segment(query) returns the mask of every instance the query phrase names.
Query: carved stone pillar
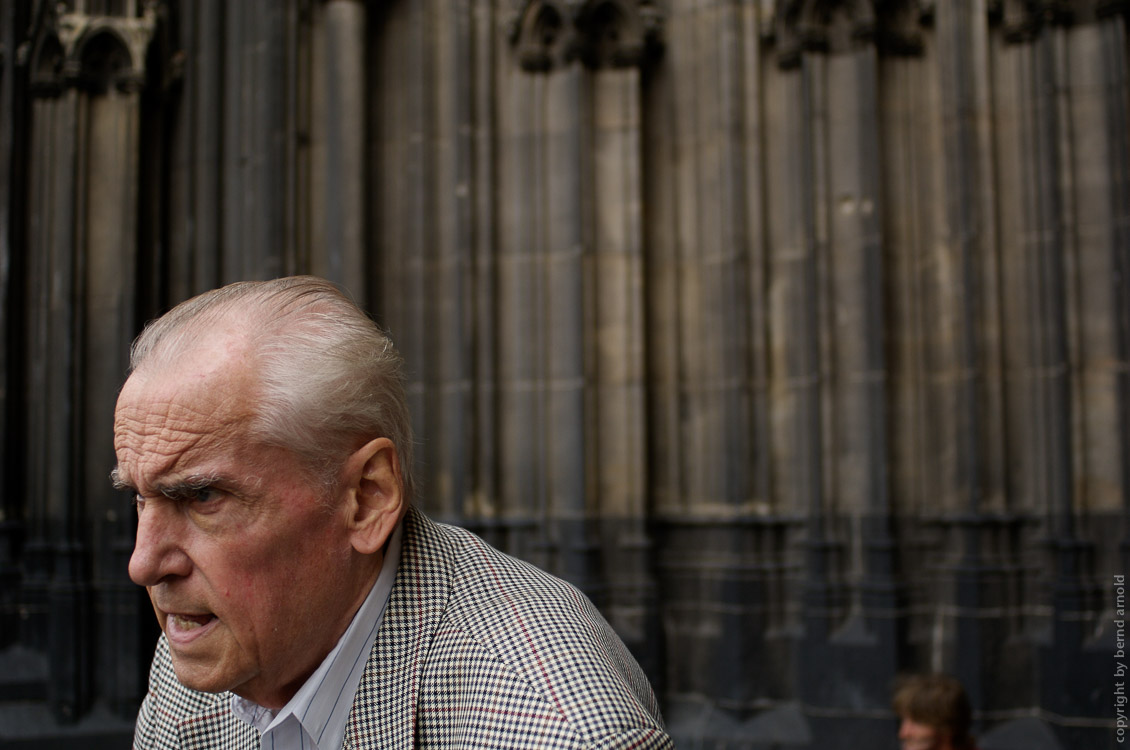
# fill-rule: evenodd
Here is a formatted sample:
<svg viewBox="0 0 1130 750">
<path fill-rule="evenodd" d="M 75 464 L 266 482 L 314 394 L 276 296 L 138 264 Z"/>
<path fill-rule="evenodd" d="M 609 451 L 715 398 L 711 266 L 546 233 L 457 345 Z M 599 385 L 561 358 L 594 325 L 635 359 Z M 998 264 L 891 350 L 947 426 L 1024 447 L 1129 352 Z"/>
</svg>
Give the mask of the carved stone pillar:
<svg viewBox="0 0 1130 750">
<path fill-rule="evenodd" d="M 14 316 L 21 299 L 14 291 L 13 260 L 20 269 L 20 254 L 13 255 L 12 238 L 22 224 L 20 211 L 11 212 L 13 194 L 10 178 L 0 178 L 0 320 L 5 322 L 0 328 L 0 460 L 0 473 L 4 477 L 0 494 L 0 650 L 17 641 L 19 626 L 18 614 L 20 573 L 18 549 L 23 537 L 22 462 L 13 451 L 14 437 L 20 425 L 18 399 L 13 394 L 19 386 L 17 358 L 12 354 L 19 339 L 6 323 Z M 0 123 L 0 175 L 20 174 L 12 169 L 12 153 L 25 109 L 21 98 L 16 97 L 15 52 L 23 20 L 13 3 L 0 5 L 0 111 L 7 114 Z"/>
<path fill-rule="evenodd" d="M 31 535 L 27 589 L 29 626 L 46 634 L 26 639 L 49 653 L 48 697 L 59 721 L 75 721 L 97 694 L 121 710 L 138 699 L 138 593 L 124 576 L 132 535 L 132 517 L 105 479 L 113 465 L 112 418 L 115 396 L 125 375 L 126 355 L 137 325 L 135 304 L 138 204 L 139 91 L 145 79 L 146 51 L 157 21 L 157 6 L 147 6 L 138 17 L 103 17 L 71 12 L 61 3 L 41 13 L 31 45 L 29 64 L 32 93 L 29 213 L 28 324 L 28 513 Z"/>
<path fill-rule="evenodd" d="M 773 501 L 773 459 L 789 453 L 768 451 L 775 339 L 768 327 L 771 297 L 786 285 L 779 280 L 771 286 L 773 237 L 767 235 L 767 221 L 779 206 L 771 199 L 793 195 L 794 185 L 782 178 L 771 196 L 759 188 L 772 158 L 785 152 L 770 144 L 771 125 L 763 120 L 765 100 L 776 100 L 760 48 L 768 20 L 751 4 L 671 3 L 663 57 L 647 77 L 645 129 L 646 262 L 648 283 L 649 432 L 651 484 L 664 552 L 658 556 L 670 697 L 676 716 L 703 723 L 702 741 L 723 743 L 727 728 L 710 718 L 713 710 L 733 721 L 744 721 L 789 693 L 792 652 L 785 631 L 783 546 L 796 529 L 796 517 Z M 757 681 L 741 677 L 757 671 Z"/>
<path fill-rule="evenodd" d="M 1005 671 L 987 666 L 992 658 L 1004 656 L 1003 639 L 1009 624 L 1006 620 L 989 621 L 980 614 L 997 600 L 991 588 L 1000 579 L 984 553 L 991 528 L 988 515 L 1001 507 L 1000 475 L 990 448 L 1000 436 L 1001 407 L 992 378 L 1000 372 L 998 298 L 990 292 L 999 275 L 995 218 L 988 186 L 993 183 L 992 147 L 986 125 L 991 96 L 985 78 L 974 72 L 989 65 L 988 19 L 984 2 L 973 0 L 938 5 L 936 18 L 939 112 L 942 116 L 940 178 L 944 199 L 936 202 L 937 246 L 931 253 L 936 270 L 927 278 L 931 291 L 933 326 L 926 364 L 937 383 L 931 395 L 937 422 L 930 430 L 930 441 L 942 451 L 929 473 L 935 478 L 947 528 L 961 553 L 949 565 L 955 608 L 952 617 L 937 606 L 935 616 L 940 632 L 953 635 L 938 658 L 964 682 L 974 706 L 984 706 L 994 672 Z"/>
<path fill-rule="evenodd" d="M 330 0 L 314 5 L 309 93 L 310 141 L 310 170 L 308 187 L 310 224 L 310 272 L 329 279 L 348 289 L 358 304 L 365 305 L 365 223 L 364 202 L 365 178 L 366 6 L 359 0 Z"/>
<path fill-rule="evenodd" d="M 169 109 L 169 196 L 163 239 L 168 252 L 158 258 L 166 265 L 158 275 L 163 287 L 149 315 L 217 285 L 238 280 L 270 278 L 309 271 L 312 265 L 331 273 L 330 256 L 345 258 L 338 250 L 323 250 L 329 240 L 337 248 L 355 233 L 344 220 L 333 225 L 334 236 L 321 218 L 319 234 L 314 235 L 314 216 L 323 217 L 329 210 L 346 210 L 345 194 L 334 193 L 343 203 L 329 208 L 324 193 L 311 191 L 325 185 L 328 154 L 345 147 L 355 153 L 356 116 L 344 117 L 340 125 L 355 134 L 331 147 L 325 141 L 337 112 L 311 109 L 311 88 L 320 87 L 325 94 L 325 68 L 313 66 L 313 47 L 327 42 L 327 18 L 343 16 L 347 22 L 355 16 L 302 0 L 199 0 L 172 4 L 182 78 L 176 82 L 176 99 Z M 356 162 L 335 173 L 339 183 L 326 189 L 354 191 Z M 353 92 L 358 80 L 337 81 Z"/>
<path fill-rule="evenodd" d="M 660 18 L 652 3 L 615 0 L 565 2 L 527 1 L 514 23 L 511 41 L 515 64 L 500 127 L 511 135 L 500 143 L 500 204 L 517 209 L 504 218 L 500 240 L 499 322 L 524 329 L 500 335 L 500 400 L 505 421 L 508 401 L 525 415 L 498 425 L 503 434 L 502 461 L 527 474 L 531 493 L 544 497 L 536 518 L 545 530 L 546 563 L 587 589 L 650 672 L 657 666 L 651 544 L 647 528 L 644 356 L 642 110 L 641 69 L 658 46 Z M 525 493 L 517 482 L 503 484 L 502 495 L 520 504 Z M 539 436 L 530 444 L 528 430 Z"/>
<path fill-rule="evenodd" d="M 494 331 L 494 134 L 491 125 L 496 82 L 492 79 L 496 22 L 490 10 L 460 5 L 456 13 L 425 2 L 370 8 L 372 80 L 368 113 L 370 194 L 369 211 L 375 285 L 368 291 L 380 316 L 409 365 L 408 400 L 417 434 L 429 436 L 416 449 L 417 467 L 424 480 L 419 500 L 428 512 L 446 520 L 473 525 L 496 542 L 494 477 L 498 476 L 494 402 L 497 383 L 490 375 L 497 365 Z"/>
<path fill-rule="evenodd" d="M 1095 575 L 1101 570 L 1120 573 L 1126 561 L 1104 558 L 1095 541 L 1114 541 L 1114 533 L 1095 535 L 1096 528 L 1124 523 L 1126 455 L 1125 347 L 1128 190 L 1126 41 L 1124 21 L 1115 15 L 1119 5 L 1097 2 L 1003 4 L 999 86 L 1005 90 L 1000 107 L 1001 234 L 1004 317 L 1011 330 L 1026 325 L 1028 335 L 1005 339 L 1012 386 L 1009 391 L 1010 433 L 1024 436 L 1011 449 L 1012 482 L 1019 500 L 1039 523 L 1046 543 L 1043 571 L 1050 610 L 1050 639 L 1037 658 L 1040 706 L 1053 714 L 1075 716 L 1116 700 L 1111 683 L 1084 676 L 1101 674 L 1110 646 L 1093 636 L 1115 620 L 1109 577 Z M 1060 734 L 1068 747 L 1093 743 L 1081 730 L 1065 727 Z"/>
<path fill-rule="evenodd" d="M 889 475 L 887 324 L 879 92 L 881 51 L 899 55 L 919 51 L 916 3 L 891 3 L 879 17 L 872 2 L 812 2 L 777 2 L 774 30 L 779 76 L 776 93 L 781 111 L 768 113 L 771 157 L 769 174 L 789 176 L 768 189 L 769 283 L 774 292 L 770 350 L 775 355 L 774 374 L 781 396 L 776 405 L 777 423 L 786 434 L 776 471 L 783 503 L 804 515 L 807 535 L 801 616 L 803 627 L 795 663 L 799 696 L 810 716 L 816 745 L 832 744 L 850 727 L 858 744 L 880 744 L 889 731 L 884 722 L 840 722 L 835 717 L 855 701 L 881 710 L 898 669 L 905 618 L 896 571 Z"/>
</svg>

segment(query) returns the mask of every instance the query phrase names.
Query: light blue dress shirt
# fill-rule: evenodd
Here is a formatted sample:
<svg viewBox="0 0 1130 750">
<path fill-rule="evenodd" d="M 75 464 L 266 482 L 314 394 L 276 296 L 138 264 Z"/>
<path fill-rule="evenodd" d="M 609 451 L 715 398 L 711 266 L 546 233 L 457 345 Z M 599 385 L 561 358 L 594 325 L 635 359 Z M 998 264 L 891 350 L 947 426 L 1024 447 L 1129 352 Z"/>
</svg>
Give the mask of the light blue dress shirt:
<svg viewBox="0 0 1130 750">
<path fill-rule="evenodd" d="M 397 525 L 390 539 L 378 578 L 347 629 L 334 648 L 288 703 L 276 712 L 235 695 L 231 698 L 231 708 L 236 717 L 260 730 L 263 750 L 338 750 L 342 747 L 349 714 L 391 591 L 399 565 L 402 529 L 402 523 Z"/>
</svg>

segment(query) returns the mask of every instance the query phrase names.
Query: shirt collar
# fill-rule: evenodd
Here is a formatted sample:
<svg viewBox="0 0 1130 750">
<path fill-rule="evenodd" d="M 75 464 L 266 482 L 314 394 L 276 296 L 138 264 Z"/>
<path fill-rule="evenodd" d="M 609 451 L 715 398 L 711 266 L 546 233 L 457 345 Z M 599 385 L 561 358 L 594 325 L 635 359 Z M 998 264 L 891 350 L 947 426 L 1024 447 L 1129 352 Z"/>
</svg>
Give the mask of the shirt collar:
<svg viewBox="0 0 1130 750">
<path fill-rule="evenodd" d="M 320 750 L 335 750 L 342 747 L 349 714 L 377 632 L 383 620 L 384 611 L 398 570 L 403 523 L 402 519 L 391 535 L 378 578 L 345 632 L 334 648 L 288 703 L 276 713 L 238 696 L 232 695 L 231 708 L 237 717 L 258 729 L 264 736 L 293 715 Z"/>
</svg>

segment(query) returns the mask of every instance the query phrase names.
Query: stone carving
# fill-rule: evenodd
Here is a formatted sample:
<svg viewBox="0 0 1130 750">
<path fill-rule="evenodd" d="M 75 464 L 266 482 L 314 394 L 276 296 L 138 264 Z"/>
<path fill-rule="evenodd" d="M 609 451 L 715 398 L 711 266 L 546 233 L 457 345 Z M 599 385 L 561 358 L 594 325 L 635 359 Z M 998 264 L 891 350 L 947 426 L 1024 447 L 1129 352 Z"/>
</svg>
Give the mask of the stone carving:
<svg viewBox="0 0 1130 750">
<path fill-rule="evenodd" d="M 580 57 L 586 66 L 596 69 L 610 67 L 616 68 L 642 65 L 650 46 L 657 45 L 661 21 L 658 11 L 648 4 L 625 2 L 621 0 L 596 0 L 583 3 L 578 10 L 575 25 L 579 33 Z"/>
<path fill-rule="evenodd" d="M 30 43 L 30 81 L 33 91 L 41 95 L 54 95 L 72 85 L 100 91 L 112 86 L 124 91 L 136 91 L 144 84 L 146 51 L 157 24 L 157 3 L 146 3 L 140 17 L 95 16 L 71 11 L 62 3 L 53 7 L 48 6 L 39 14 Z"/>
<path fill-rule="evenodd" d="M 572 13 L 569 4 L 555 0 L 530 0 L 515 25 L 511 38 L 520 66 L 529 72 L 545 72 L 557 67 L 567 65 L 575 56 L 575 39 L 570 29 Z"/>
<path fill-rule="evenodd" d="M 868 44 L 874 44 L 883 52 L 891 54 L 918 54 L 922 48 L 922 27 L 933 22 L 934 0 L 777 0 L 772 31 L 776 41 L 779 66 L 786 68 L 798 65 L 802 52 L 846 53 Z"/>
<path fill-rule="evenodd" d="M 632 67 L 642 65 L 648 56 L 660 48 L 661 13 L 649 2 L 637 0 L 528 0 L 513 23 L 511 42 L 520 66 L 528 72 L 547 72 L 579 60 L 590 69 Z"/>
<path fill-rule="evenodd" d="M 1127 11 L 1130 7 L 1130 3 L 1125 0 L 994 0 L 990 5 L 990 20 L 1000 21 L 1005 40 L 1014 43 L 1030 41 L 1037 36 L 1043 27 L 1058 25 L 1063 26 L 1086 22 Z"/>
</svg>

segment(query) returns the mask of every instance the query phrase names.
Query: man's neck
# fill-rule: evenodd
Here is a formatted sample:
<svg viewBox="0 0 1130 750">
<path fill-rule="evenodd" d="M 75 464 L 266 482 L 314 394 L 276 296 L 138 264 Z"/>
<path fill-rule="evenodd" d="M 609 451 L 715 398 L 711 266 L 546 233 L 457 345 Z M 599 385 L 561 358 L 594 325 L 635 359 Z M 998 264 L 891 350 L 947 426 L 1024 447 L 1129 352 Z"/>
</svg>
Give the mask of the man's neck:
<svg viewBox="0 0 1130 750">
<path fill-rule="evenodd" d="M 275 713 L 287 705 L 323 662 L 343 636 L 375 584 L 382 568 L 386 547 L 379 553 L 359 557 L 354 567 L 360 583 L 354 588 L 357 592 L 350 606 L 343 611 L 334 628 L 326 630 L 331 636 L 316 651 L 310 652 L 313 656 L 305 669 L 280 685 L 265 687 L 252 682 L 231 690 L 233 694 Z"/>
</svg>

